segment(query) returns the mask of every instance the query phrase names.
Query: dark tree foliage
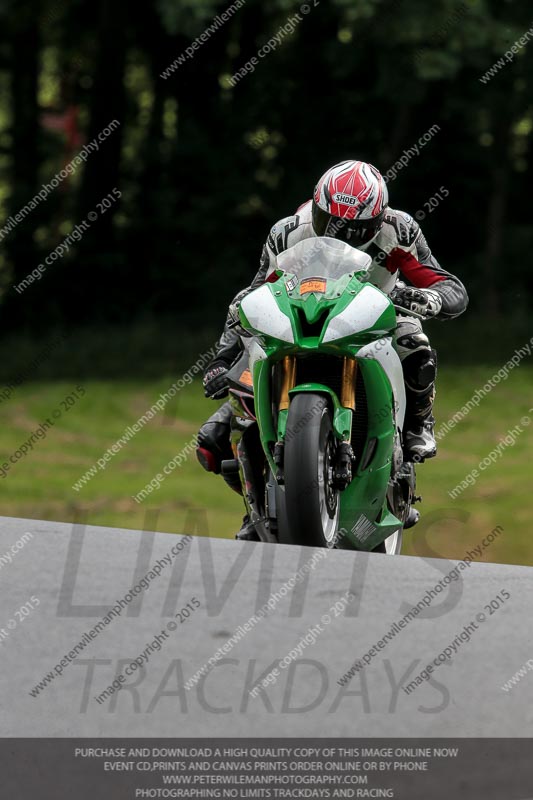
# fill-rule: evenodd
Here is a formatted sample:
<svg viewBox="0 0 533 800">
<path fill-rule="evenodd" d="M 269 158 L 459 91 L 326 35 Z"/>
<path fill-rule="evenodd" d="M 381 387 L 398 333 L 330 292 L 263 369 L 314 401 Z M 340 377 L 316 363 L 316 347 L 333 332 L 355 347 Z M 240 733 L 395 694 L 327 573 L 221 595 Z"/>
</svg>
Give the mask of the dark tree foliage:
<svg viewBox="0 0 533 800">
<path fill-rule="evenodd" d="M 469 288 L 473 311 L 493 315 L 525 315 L 532 296 L 528 257 L 533 245 L 528 193 L 532 182 L 532 131 L 533 21 L 527 0 L 434 0 L 312 0 L 308 3 L 210 0 L 160 0 L 151 4 L 133 4 L 120 0 L 34 0 L 30 4 L 0 1 L 0 277 L 3 331 L 63 324 L 130 323 L 143 318 L 175 318 L 177 326 L 221 324 L 227 302 L 255 274 L 262 244 L 272 223 L 310 197 L 315 180 L 329 164 L 353 156 L 371 161 L 385 173 L 435 125 L 439 129 L 389 184 L 392 207 L 427 212 L 422 227 L 441 263 L 461 276 Z M 120 123 L 87 159 L 15 225 L 14 216 L 115 119 Z M 76 241 L 21 292 L 15 290 L 115 188 L 112 202 Z M 450 195 L 430 212 L 426 204 L 445 185 Z M 269 54 L 258 59 L 258 52 L 274 36 L 279 41 Z M 486 72 L 519 43 L 493 73 Z M 256 68 L 246 74 L 243 69 L 255 57 Z M 231 75 L 244 74 L 232 87 Z"/>
</svg>

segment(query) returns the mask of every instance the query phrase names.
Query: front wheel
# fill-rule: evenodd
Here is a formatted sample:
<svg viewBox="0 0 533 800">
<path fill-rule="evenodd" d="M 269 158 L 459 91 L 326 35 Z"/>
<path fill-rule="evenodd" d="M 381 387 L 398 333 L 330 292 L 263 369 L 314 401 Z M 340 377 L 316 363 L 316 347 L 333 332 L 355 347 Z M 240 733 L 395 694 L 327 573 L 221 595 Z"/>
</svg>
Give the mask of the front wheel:
<svg viewBox="0 0 533 800">
<path fill-rule="evenodd" d="M 382 553 L 390 555 L 399 555 L 401 551 L 403 539 L 403 527 L 397 530 L 377 546 L 372 552 Z"/>
<path fill-rule="evenodd" d="M 340 510 L 340 492 L 332 486 L 333 462 L 337 445 L 333 431 L 331 408 L 326 397 L 311 393 L 301 393 L 292 399 L 289 409 L 285 442 L 284 470 L 285 480 L 285 505 L 287 526 L 284 538 L 287 543 L 328 548 L 334 547 L 337 541 Z"/>
</svg>

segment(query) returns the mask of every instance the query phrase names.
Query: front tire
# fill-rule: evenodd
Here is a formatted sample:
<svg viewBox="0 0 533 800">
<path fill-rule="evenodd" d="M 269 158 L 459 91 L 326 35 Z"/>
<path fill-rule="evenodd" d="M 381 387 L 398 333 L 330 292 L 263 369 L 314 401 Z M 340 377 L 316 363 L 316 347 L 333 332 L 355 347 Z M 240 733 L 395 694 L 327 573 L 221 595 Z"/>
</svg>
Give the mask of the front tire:
<svg viewBox="0 0 533 800">
<path fill-rule="evenodd" d="M 403 528 L 400 528 L 388 537 L 375 548 L 371 551 L 374 552 L 390 555 L 400 555 L 403 541 Z"/>
<path fill-rule="evenodd" d="M 284 469 L 285 481 L 285 505 L 287 520 L 286 541 L 294 544 L 318 547 L 333 548 L 337 542 L 340 511 L 340 492 L 332 487 L 332 467 L 337 445 L 333 430 L 331 409 L 326 396 L 310 393 L 301 393 L 292 398 L 289 410 L 285 443 Z"/>
</svg>

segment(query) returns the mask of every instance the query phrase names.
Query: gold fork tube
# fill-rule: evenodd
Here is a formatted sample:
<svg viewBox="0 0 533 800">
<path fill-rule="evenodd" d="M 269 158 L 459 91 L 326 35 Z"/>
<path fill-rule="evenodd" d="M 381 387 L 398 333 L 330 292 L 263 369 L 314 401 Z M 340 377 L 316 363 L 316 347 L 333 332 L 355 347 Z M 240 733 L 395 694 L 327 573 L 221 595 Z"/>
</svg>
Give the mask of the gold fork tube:
<svg viewBox="0 0 533 800">
<path fill-rule="evenodd" d="M 355 359 L 344 357 L 344 360 L 342 373 L 341 396 L 341 404 L 344 408 L 348 408 L 355 412 L 356 404 L 356 385 L 357 363 Z"/>
<path fill-rule="evenodd" d="M 295 384 L 296 372 L 296 360 L 294 356 L 286 356 L 282 361 L 282 382 L 280 395 L 279 410 L 287 410 L 289 407 L 289 390 L 293 388 Z"/>
</svg>

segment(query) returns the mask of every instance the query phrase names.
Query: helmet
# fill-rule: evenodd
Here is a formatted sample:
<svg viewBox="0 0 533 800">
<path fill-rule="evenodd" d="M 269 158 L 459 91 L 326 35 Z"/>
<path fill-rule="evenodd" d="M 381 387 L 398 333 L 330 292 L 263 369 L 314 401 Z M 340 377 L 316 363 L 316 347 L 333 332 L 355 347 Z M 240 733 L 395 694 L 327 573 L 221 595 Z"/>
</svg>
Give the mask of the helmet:
<svg viewBox="0 0 533 800">
<path fill-rule="evenodd" d="M 349 160 L 339 163 L 328 170 L 320 179 L 315 187 L 312 206 L 312 223 L 314 231 L 318 236 L 329 236 L 340 239 L 357 248 L 369 244 L 381 228 L 388 203 L 388 192 L 386 184 L 380 172 L 372 165 L 366 162 Z"/>
</svg>

